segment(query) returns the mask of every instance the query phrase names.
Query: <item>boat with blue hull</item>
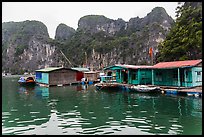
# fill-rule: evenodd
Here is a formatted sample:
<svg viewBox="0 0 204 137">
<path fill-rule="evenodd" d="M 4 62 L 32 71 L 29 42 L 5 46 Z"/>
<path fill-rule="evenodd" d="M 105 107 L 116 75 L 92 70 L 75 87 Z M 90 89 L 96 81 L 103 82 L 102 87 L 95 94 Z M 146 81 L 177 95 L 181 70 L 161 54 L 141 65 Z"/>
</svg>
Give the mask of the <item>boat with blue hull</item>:
<svg viewBox="0 0 204 137">
<path fill-rule="evenodd" d="M 24 77 L 20 77 L 18 81 L 19 84 L 23 86 L 32 86 L 36 85 L 36 82 L 34 77 L 32 76 L 22 76 Z"/>
</svg>

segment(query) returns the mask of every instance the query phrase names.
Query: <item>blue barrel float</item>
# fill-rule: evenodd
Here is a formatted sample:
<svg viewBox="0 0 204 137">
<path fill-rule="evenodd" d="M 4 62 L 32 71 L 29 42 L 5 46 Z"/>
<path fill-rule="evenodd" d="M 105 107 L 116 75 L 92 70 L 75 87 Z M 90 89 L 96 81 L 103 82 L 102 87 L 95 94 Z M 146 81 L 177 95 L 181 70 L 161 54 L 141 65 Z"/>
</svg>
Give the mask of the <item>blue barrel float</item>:
<svg viewBox="0 0 204 137">
<path fill-rule="evenodd" d="M 176 90 L 166 90 L 166 94 L 170 94 L 177 95 L 178 93 L 178 91 Z"/>
</svg>

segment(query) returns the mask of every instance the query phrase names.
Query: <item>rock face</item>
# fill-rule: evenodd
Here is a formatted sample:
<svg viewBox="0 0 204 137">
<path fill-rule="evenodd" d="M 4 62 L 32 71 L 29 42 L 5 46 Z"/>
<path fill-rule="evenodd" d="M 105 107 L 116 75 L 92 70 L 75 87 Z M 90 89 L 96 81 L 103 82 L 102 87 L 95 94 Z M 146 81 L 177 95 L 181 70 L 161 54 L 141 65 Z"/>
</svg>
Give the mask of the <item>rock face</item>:
<svg viewBox="0 0 204 137">
<path fill-rule="evenodd" d="M 174 20 L 167 14 L 164 8 L 160 7 L 156 7 L 148 14 L 143 18 L 135 17 L 137 18 L 132 18 L 127 22 L 121 19 L 115 20 L 109 19 L 104 16 L 95 15 L 91 15 L 85 16 L 80 19 L 78 23 L 78 31 L 81 31 L 82 33 L 81 37 L 77 37 L 84 42 L 77 45 L 84 45 L 85 42 L 87 46 L 88 45 L 93 45 L 88 47 L 82 46 L 79 48 L 85 49 L 89 49 L 88 60 L 88 66 L 95 68 L 99 68 L 120 63 L 131 64 L 151 64 L 151 59 L 149 55 L 149 50 L 152 46 L 154 57 L 158 52 L 158 44 L 163 41 L 170 30 L 171 26 L 174 24 Z M 84 49 L 80 52 L 83 54 Z M 74 58 L 77 57 L 73 54 Z M 86 35 L 89 35 L 88 39 Z M 152 59 L 155 61 L 155 58 Z M 82 34 L 85 33 L 85 35 Z"/>
<path fill-rule="evenodd" d="M 17 74 L 22 73 L 26 71 L 29 72 L 33 72 L 37 69 L 43 68 L 47 66 L 60 66 L 64 64 L 61 59 L 61 56 L 55 45 L 53 45 L 50 39 L 47 31 L 47 27 L 42 23 L 38 21 L 26 21 L 22 22 L 12 22 L 2 23 L 2 70 L 8 72 L 12 72 L 10 73 Z"/>
<path fill-rule="evenodd" d="M 85 65 L 93 69 L 101 69 L 110 65 L 119 64 L 129 64 L 140 65 L 142 64 L 151 65 L 151 59 L 149 55 L 149 48 L 153 47 L 153 56 L 154 58 L 158 51 L 158 44 L 164 40 L 174 22 L 172 18 L 167 14 L 164 8 L 160 7 L 156 7 L 148 14 L 143 18 L 136 17 L 131 19 L 127 22 L 121 19 L 113 20 L 101 15 L 88 15 L 80 18 L 78 22 L 78 28 L 76 30 L 62 23 L 57 27 L 56 32 L 55 39 L 50 39 L 45 25 L 38 21 L 10 22 L 2 23 L 2 70 L 7 72 L 18 73 L 28 71 L 32 72 L 38 69 L 50 66 L 65 66 L 70 67 L 66 60 L 59 51 L 59 49 L 64 52 L 71 62 L 76 66 Z"/>
<path fill-rule="evenodd" d="M 38 21 L 26 21 L 22 22 L 10 22 L 2 23 L 2 43 L 3 45 L 10 42 L 23 42 L 27 43 L 30 38 L 34 36 L 44 37 L 45 38 L 49 38 L 48 32 L 47 31 L 47 27 L 42 23 Z M 18 41 L 13 41 L 16 40 Z"/>
<path fill-rule="evenodd" d="M 97 33 L 102 31 L 103 32 L 104 32 L 109 35 L 113 35 L 117 32 L 120 31 L 121 28 L 125 27 L 126 23 L 125 21 L 121 19 L 115 20 L 110 19 L 105 17 L 106 16 L 94 15 L 88 15 L 86 16 L 85 16 L 81 18 L 80 19 L 78 23 L 78 29 L 86 32 L 88 31 L 92 34 Z"/>
<path fill-rule="evenodd" d="M 146 26 L 150 26 L 155 23 L 160 25 L 164 30 L 168 31 L 171 26 L 172 26 L 174 22 L 172 18 L 167 14 L 164 8 L 160 7 L 158 7 L 154 8 L 148 15 L 143 18 L 135 17 L 137 18 L 131 18 L 129 21 L 128 25 L 128 29 L 134 29 L 136 31 L 140 30 L 144 27 Z"/>
<path fill-rule="evenodd" d="M 59 41 L 64 41 L 68 40 L 75 34 L 75 30 L 72 28 L 62 23 L 60 24 L 59 24 L 56 30 L 56 32 L 55 39 Z"/>
</svg>

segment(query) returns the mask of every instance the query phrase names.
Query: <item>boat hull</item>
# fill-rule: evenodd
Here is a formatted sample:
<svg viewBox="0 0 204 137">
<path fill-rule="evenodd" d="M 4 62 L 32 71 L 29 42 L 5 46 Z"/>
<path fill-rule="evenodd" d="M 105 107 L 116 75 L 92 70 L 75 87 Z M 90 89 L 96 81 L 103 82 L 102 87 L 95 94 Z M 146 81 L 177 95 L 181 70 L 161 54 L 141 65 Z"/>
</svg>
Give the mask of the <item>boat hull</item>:
<svg viewBox="0 0 204 137">
<path fill-rule="evenodd" d="M 159 92 L 161 91 L 159 87 L 155 87 L 141 86 L 133 86 L 129 89 L 131 89 L 131 91 L 143 93 L 151 93 L 156 92 L 154 93 Z"/>
<path fill-rule="evenodd" d="M 22 86 L 35 86 L 36 84 L 36 82 L 17 82 Z"/>
<path fill-rule="evenodd" d="M 20 79 L 18 81 L 19 84 L 23 86 L 34 86 L 36 83 L 35 79 L 33 78 L 35 77 L 30 77 L 32 76 L 28 77 L 20 77 Z"/>
</svg>

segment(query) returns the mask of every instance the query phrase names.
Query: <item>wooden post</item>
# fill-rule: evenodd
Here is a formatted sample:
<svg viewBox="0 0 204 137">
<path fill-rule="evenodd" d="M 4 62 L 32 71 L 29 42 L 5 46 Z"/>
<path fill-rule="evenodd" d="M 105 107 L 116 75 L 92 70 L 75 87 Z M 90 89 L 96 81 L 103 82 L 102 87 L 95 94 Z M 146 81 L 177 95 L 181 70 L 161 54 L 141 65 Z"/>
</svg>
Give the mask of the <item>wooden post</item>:
<svg viewBox="0 0 204 137">
<path fill-rule="evenodd" d="M 154 70 L 152 68 L 152 85 L 154 85 Z"/>
<path fill-rule="evenodd" d="M 140 70 L 139 68 L 137 74 L 138 72 L 138 84 L 140 84 Z"/>
<path fill-rule="evenodd" d="M 127 84 L 130 84 L 130 80 L 129 76 L 130 78 L 129 70 L 128 68 L 128 76 L 127 80 L 128 80 Z"/>
<path fill-rule="evenodd" d="M 154 54 L 152 53 L 151 61 L 152 60 L 151 62 L 153 66 L 153 63 L 154 65 L 153 60 Z"/>
<path fill-rule="evenodd" d="M 87 53 L 85 51 L 85 57 L 86 67 L 86 69 L 88 65 L 87 62 L 88 64 L 87 59 Z"/>
<path fill-rule="evenodd" d="M 120 72 L 120 83 L 122 83 L 122 73 L 121 75 L 122 71 L 121 69 Z"/>
<path fill-rule="evenodd" d="M 182 86 L 181 85 L 180 80 L 180 69 L 178 67 L 178 87 Z"/>
<path fill-rule="evenodd" d="M 186 69 L 184 69 L 184 77 L 185 87 L 187 87 L 187 83 L 186 76 Z"/>
</svg>

